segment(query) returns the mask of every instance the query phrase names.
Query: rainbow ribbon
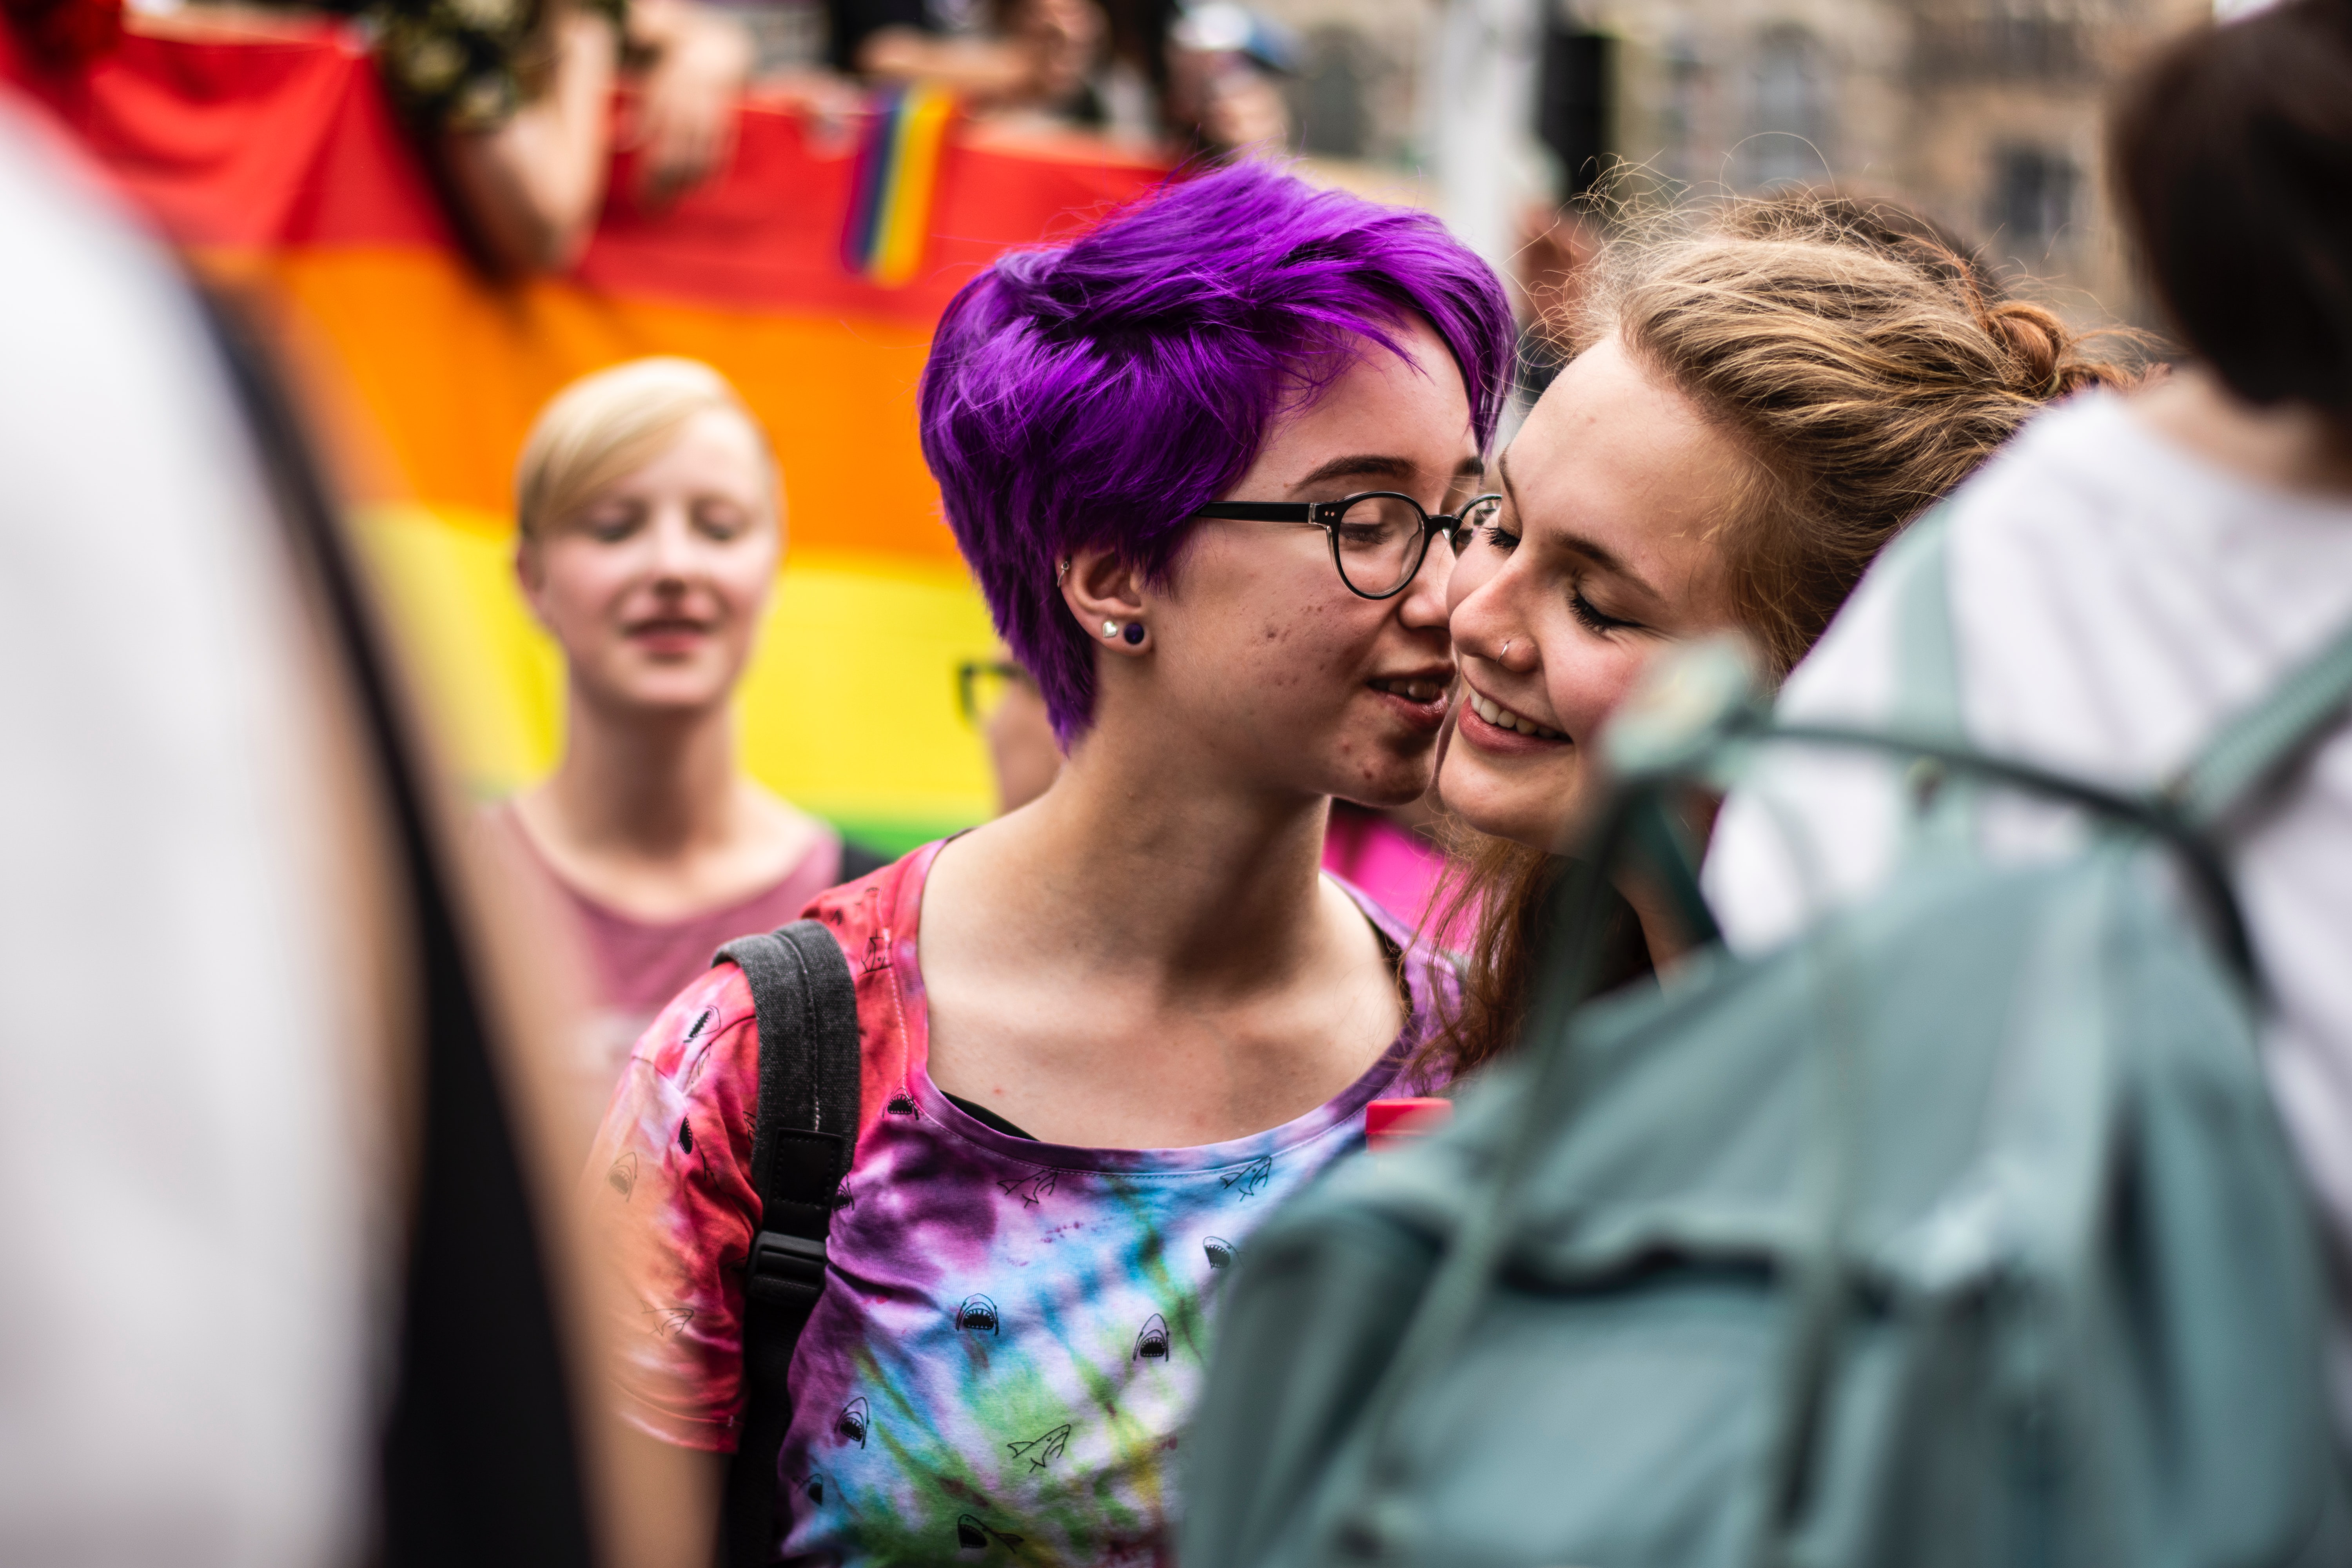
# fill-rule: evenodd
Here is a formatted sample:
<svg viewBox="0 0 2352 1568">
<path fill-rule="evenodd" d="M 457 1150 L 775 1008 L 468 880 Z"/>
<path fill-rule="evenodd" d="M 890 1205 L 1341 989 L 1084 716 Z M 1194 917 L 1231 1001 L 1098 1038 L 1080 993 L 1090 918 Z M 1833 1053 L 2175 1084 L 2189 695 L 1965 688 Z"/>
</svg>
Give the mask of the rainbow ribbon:
<svg viewBox="0 0 2352 1568">
<path fill-rule="evenodd" d="M 929 235 L 933 197 L 946 134 L 958 107 L 954 95 L 936 87 L 918 84 L 884 90 L 878 97 L 860 143 L 842 246 L 844 266 L 882 287 L 899 288 L 914 279 Z"/>
</svg>

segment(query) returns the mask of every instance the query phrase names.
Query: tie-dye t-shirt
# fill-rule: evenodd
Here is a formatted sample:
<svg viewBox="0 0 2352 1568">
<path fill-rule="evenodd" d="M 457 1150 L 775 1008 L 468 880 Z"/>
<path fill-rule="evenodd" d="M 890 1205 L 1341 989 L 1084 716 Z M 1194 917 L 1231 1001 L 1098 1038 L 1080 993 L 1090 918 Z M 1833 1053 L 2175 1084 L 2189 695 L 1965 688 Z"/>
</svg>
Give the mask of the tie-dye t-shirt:
<svg viewBox="0 0 2352 1568">
<path fill-rule="evenodd" d="M 1398 1080 L 1452 974 L 1386 912 L 1357 897 L 1393 952 L 1412 1006 L 1404 1033 L 1381 1062 L 1327 1104 L 1266 1132 L 1207 1146 L 1156 1150 L 1093 1149 L 1036 1142 L 990 1128 L 951 1102 L 931 1081 L 915 933 L 932 846 L 871 877 L 824 894 L 808 910 L 835 930 L 856 981 L 864 1056 L 860 1137 L 830 1234 L 828 1282 L 792 1363 L 794 1419 L 779 1460 L 783 1558 L 848 1565 L 1001 1560 L 1072 1565 L 1166 1563 L 1171 1549 L 1177 1449 L 1202 1377 L 1208 1313 L 1220 1277 L 1265 1214 L 1338 1156 L 1361 1147 L 1367 1101 L 1419 1089 Z M 742 1266 L 760 1211 L 748 1175 L 758 1074 L 755 1011 L 740 972 L 724 964 L 688 989 L 659 1016 L 634 1051 L 589 1166 L 608 1253 L 624 1270 L 624 1409 L 647 1433 L 693 1449 L 731 1451 L 740 1414 Z"/>
</svg>

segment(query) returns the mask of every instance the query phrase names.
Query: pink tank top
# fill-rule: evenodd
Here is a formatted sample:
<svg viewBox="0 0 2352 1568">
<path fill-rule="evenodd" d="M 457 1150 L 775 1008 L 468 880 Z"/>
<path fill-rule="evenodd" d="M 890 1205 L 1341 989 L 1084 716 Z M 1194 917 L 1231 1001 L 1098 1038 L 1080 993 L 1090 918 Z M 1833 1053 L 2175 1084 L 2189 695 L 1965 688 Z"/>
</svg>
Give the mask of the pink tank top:
<svg viewBox="0 0 2352 1568">
<path fill-rule="evenodd" d="M 510 802 L 501 802 L 490 815 L 553 891 L 556 903 L 570 913 L 592 972 L 595 1010 L 589 1038 L 580 1043 L 571 1065 L 578 1096 L 600 1116 L 634 1043 L 667 1004 L 709 967 L 715 950 L 736 936 L 771 930 L 796 920 L 814 897 L 839 882 L 843 847 L 840 837 L 823 824 L 802 859 L 776 882 L 740 901 L 667 922 L 647 922 L 613 910 L 570 885 L 541 854 Z"/>
</svg>

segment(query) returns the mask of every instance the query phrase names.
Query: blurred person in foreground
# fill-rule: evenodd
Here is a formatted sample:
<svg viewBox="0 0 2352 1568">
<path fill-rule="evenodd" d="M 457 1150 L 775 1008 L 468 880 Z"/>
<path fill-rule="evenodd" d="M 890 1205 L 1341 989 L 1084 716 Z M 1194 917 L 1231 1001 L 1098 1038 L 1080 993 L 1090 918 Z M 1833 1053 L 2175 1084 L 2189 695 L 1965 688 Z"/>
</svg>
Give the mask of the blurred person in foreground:
<svg viewBox="0 0 2352 1568">
<path fill-rule="evenodd" d="M 2037 420 L 1954 499 L 1945 552 L 1967 743 L 2131 791 L 2161 781 L 2231 717 L 2352 623 L 2352 4 L 2345 0 L 2293 0 L 2240 21 L 2194 29 L 2139 73 L 2120 96 L 2112 122 L 2113 190 L 2163 312 L 2194 357 L 2132 398 L 2091 395 Z M 2288 787 L 2227 832 L 2222 845 L 2270 992 L 2264 1063 L 2342 1264 L 2352 1249 L 2352 736 L 2339 725 Z M 1789 938 L 1830 907 L 1865 896 L 1889 869 L 1906 810 L 1901 779 L 1853 757 L 1774 757 L 1727 802 L 1706 872 L 1709 897 L 1733 945 L 1753 952 Z M 1885 723 L 1904 622 L 1895 583 L 1871 577 L 1786 685 L 1779 712 L 1793 721 Z M 2064 813 L 2022 807 L 1984 814 L 1990 848 L 2017 856 L 2071 841 Z M 2352 1275 L 2339 1268 L 2332 1389 L 2341 1426 L 2352 1432 Z"/>
<path fill-rule="evenodd" d="M 1557 850 L 1592 786 L 1588 745 L 1658 648 L 1675 640 L 1737 627 L 1753 638 L 1776 676 L 1801 659 L 1880 549 L 1918 511 L 1957 485 L 2049 400 L 2125 376 L 2085 356 L 2058 317 L 2030 303 L 1988 300 L 1972 255 L 1917 215 L 1891 205 L 1801 194 L 1727 202 L 1687 237 L 1622 240 L 1595 261 L 1565 334 L 1572 351 L 1496 465 L 1504 507 L 1475 539 L 1465 539 L 1452 581 L 1450 626 L 1465 684 L 1438 780 L 1444 805 L 1469 828 L 1444 920 L 1475 921 L 1460 1011 L 1435 1052 L 1454 1073 L 1470 1070 L 1514 1044 L 1529 999 L 1545 895 L 1565 866 Z M 1621 884 L 1606 980 L 1622 984 L 1669 961 L 1685 944 L 1657 889 L 1633 878 Z"/>
<path fill-rule="evenodd" d="M 13 1280 L 0 1321 L 0 1558 L 12 1563 L 324 1563 L 357 1550 L 367 1501 L 371 1368 L 385 1331 L 373 1304 L 396 1224 L 372 1192 L 388 1159 L 392 1040 L 384 933 L 367 897 L 387 872 L 341 781 L 354 738 L 336 731 L 297 584 L 202 327 L 166 267 L 95 200 L 41 165 L 26 126 L 0 108 L 0 310 L 10 351 L 0 367 L 0 471 L 14 499 L 0 527 L 0 1265 Z M 113 451 L 126 424 L 142 438 Z"/>
<path fill-rule="evenodd" d="M 1197 1394 L 1216 1282 L 1265 1211 L 1364 1141 L 1365 1105 L 1401 1084 L 1439 1007 L 1447 969 L 1395 918 L 1318 870 L 1331 795 L 1398 805 L 1426 791 L 1452 676 L 1441 589 L 1509 382 L 1510 315 L 1494 274 L 1426 215 L 1375 205 L 1251 163 L 1172 186 L 1063 246 L 1006 256 L 961 290 L 939 325 L 919 395 L 924 447 L 953 529 L 1012 653 L 1034 675 L 1068 756 L 1054 784 L 1030 805 L 816 900 L 854 975 L 865 1084 L 854 1156 L 831 1216 L 824 1286 L 791 1363 L 793 1423 L 776 1459 L 775 1555 L 852 1563 L 949 1561 L 1002 1546 L 1040 1563 L 1164 1561 L 1174 1512 L 1172 1457 Z M 725 963 L 680 994 L 638 1044 L 592 1157 L 597 1219 L 632 1291 L 623 1409 L 653 1447 L 697 1461 L 714 1490 L 743 1413 L 743 1260 L 761 1216 L 747 1171 L 760 1069 L 756 1015 L 742 973 Z"/>
<path fill-rule="evenodd" d="M 44 144 L 0 101 L 0 472 L 13 499 L 0 531 L 0 1265 L 13 1282 L 0 1314 L 0 1562 L 50 1564 L 545 1563 L 657 1563 L 661 1538 L 634 1527 L 659 1484 L 614 1463 L 600 1408 L 589 1282 L 575 1272 L 542 1067 L 565 1002 L 535 968 L 529 933 L 461 857 L 409 732 L 331 510 L 287 406 L 238 331 L 210 334 L 183 282 L 127 220 L 39 155 Z"/>
<path fill-rule="evenodd" d="M 576 1091 L 591 1123 L 609 1100 L 630 1047 L 664 1005 L 700 973 L 729 938 L 788 923 L 817 892 L 882 864 L 753 780 L 739 763 L 733 699 L 765 616 L 785 544 L 782 489 L 769 438 L 730 385 L 707 364 L 655 357 L 602 371 L 572 384 L 546 406 L 526 441 L 517 471 L 517 578 L 536 616 L 561 646 L 566 665 L 564 751 L 551 777 L 493 811 L 493 821 L 583 937 L 599 1012 L 577 1066 Z"/>
</svg>

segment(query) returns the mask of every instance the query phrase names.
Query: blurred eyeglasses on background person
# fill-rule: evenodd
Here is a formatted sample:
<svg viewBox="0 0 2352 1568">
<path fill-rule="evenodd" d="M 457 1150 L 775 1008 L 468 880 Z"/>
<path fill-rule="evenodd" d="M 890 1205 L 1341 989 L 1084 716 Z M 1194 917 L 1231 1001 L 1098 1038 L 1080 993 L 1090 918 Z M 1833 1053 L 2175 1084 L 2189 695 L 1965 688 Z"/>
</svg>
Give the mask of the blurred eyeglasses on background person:
<svg viewBox="0 0 2352 1568">
<path fill-rule="evenodd" d="M 978 659 L 962 661 L 957 668 L 959 709 L 966 722 L 983 727 L 993 718 L 1008 693 L 1018 688 L 1034 694 L 1036 689 L 1034 679 L 1019 665 L 1007 660 Z"/>
</svg>

